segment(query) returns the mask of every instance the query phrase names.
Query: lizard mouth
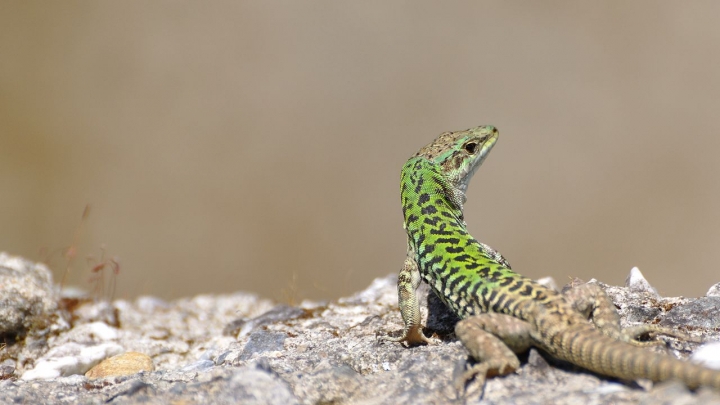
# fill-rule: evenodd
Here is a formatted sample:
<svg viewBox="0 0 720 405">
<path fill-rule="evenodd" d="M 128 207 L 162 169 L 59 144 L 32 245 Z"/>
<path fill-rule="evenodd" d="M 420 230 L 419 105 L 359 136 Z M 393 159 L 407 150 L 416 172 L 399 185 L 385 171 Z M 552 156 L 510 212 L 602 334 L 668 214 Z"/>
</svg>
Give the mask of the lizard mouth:
<svg viewBox="0 0 720 405">
<path fill-rule="evenodd" d="M 470 180 L 475 173 L 482 164 L 497 141 L 499 133 L 494 127 L 491 133 L 478 139 L 478 150 L 475 157 L 465 168 L 460 174 L 458 187 L 464 194 L 466 191 Z"/>
</svg>

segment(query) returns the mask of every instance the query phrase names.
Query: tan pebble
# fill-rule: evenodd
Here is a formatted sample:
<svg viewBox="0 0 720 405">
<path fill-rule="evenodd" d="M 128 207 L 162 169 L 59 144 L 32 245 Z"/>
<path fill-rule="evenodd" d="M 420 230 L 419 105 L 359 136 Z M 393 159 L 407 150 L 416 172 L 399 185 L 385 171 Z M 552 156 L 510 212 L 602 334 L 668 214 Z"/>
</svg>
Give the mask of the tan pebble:
<svg viewBox="0 0 720 405">
<path fill-rule="evenodd" d="M 91 379 L 115 376 L 122 376 L 131 375 L 143 371 L 154 371 L 154 365 L 151 358 L 144 354 L 136 352 L 127 352 L 122 354 L 114 356 L 104 360 L 89 370 L 85 376 Z"/>
</svg>

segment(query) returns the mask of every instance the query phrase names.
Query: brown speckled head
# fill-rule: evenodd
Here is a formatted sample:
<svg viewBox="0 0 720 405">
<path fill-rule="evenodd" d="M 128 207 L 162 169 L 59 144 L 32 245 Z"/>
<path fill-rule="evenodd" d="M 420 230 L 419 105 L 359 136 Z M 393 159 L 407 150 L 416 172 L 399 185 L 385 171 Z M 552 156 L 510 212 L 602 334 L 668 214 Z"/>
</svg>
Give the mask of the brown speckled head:
<svg viewBox="0 0 720 405">
<path fill-rule="evenodd" d="M 499 134 L 496 128 L 492 126 L 479 126 L 464 131 L 448 132 L 443 133 L 432 142 L 418 151 L 413 157 L 423 157 L 441 166 L 448 180 L 459 190 L 464 194 L 472 176 L 483 161 L 496 142 Z"/>
</svg>

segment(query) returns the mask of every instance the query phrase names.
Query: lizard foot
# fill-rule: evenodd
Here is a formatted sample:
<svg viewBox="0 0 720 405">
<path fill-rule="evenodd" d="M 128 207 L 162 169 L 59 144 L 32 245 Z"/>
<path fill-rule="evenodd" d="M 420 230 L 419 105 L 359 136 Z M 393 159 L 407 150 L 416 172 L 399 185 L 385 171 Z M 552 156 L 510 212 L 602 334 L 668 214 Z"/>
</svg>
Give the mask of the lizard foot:
<svg viewBox="0 0 720 405">
<path fill-rule="evenodd" d="M 465 370 L 455 377 L 454 381 L 454 385 L 459 398 L 482 397 L 484 393 L 484 387 L 489 367 L 488 363 L 479 363 L 469 367 L 466 362 Z"/>
<path fill-rule="evenodd" d="M 425 336 L 420 325 L 418 325 L 405 330 L 404 330 L 402 335 L 399 337 L 394 337 L 386 335 L 377 337 L 380 342 L 405 342 L 409 346 L 415 346 L 425 344 L 431 345 L 436 343 Z"/>
<path fill-rule="evenodd" d="M 464 398 L 477 397 L 483 398 L 485 382 L 488 377 L 502 376 L 516 371 L 517 365 L 504 359 L 496 358 L 471 365 L 466 362 L 465 370 L 460 372 L 454 379 L 454 385 L 459 395 Z"/>
<path fill-rule="evenodd" d="M 622 330 L 619 336 L 620 340 L 637 346 L 650 346 L 663 345 L 666 343 L 661 340 L 657 340 L 657 335 L 664 335 L 686 341 L 697 343 L 702 343 L 699 340 L 679 331 L 654 325 L 641 325 L 628 328 Z M 644 335 L 648 335 L 652 340 L 640 340 L 638 339 Z"/>
</svg>

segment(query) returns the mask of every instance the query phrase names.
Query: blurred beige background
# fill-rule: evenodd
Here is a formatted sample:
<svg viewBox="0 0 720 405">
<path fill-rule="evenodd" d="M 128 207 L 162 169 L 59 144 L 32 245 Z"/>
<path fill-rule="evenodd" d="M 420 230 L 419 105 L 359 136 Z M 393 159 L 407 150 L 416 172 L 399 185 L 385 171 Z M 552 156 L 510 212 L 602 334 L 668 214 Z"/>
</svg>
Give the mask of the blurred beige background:
<svg viewBox="0 0 720 405">
<path fill-rule="evenodd" d="M 664 295 L 703 295 L 720 277 L 720 23 L 720 3 L 712 1 L 512 2 L 179 2 L 5 2 L 0 7 L 0 250 L 48 262 L 59 281 L 65 268 L 63 250 L 73 245 L 78 251 L 66 283 L 89 288 L 86 255 L 120 257 L 117 298 L 151 294 L 166 298 L 243 290 L 280 300 L 331 299 L 365 288 L 373 278 L 399 271 L 405 250 L 399 202 L 399 170 L 406 159 L 440 132 L 491 123 L 499 128 L 502 137 L 469 189 L 466 217 L 472 234 L 503 252 L 517 271 L 534 278 L 552 275 L 562 286 L 572 275 L 621 285 L 632 266 L 637 266 Z M 90 204 L 90 216 L 81 222 L 82 209 Z"/>
</svg>

